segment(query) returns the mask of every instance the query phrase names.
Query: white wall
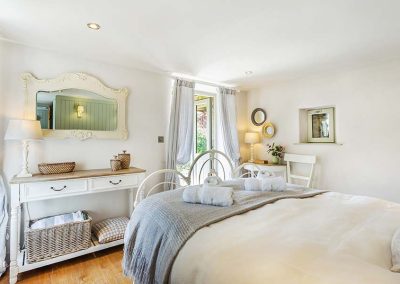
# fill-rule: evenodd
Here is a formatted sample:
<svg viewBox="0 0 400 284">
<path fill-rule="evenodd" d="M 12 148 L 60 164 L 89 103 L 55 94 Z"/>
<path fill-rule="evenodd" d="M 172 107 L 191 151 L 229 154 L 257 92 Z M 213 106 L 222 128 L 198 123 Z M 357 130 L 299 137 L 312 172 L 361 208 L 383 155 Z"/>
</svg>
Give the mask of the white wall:
<svg viewBox="0 0 400 284">
<path fill-rule="evenodd" d="M 21 157 L 21 150 L 18 142 L 8 141 L 2 141 L 6 124 L 10 118 L 22 118 L 24 100 L 23 85 L 19 75 L 23 72 L 30 72 L 39 78 L 51 78 L 65 72 L 83 72 L 91 74 L 99 78 L 107 85 L 114 88 L 127 87 L 130 92 L 127 109 L 127 124 L 129 132 L 129 137 L 126 141 L 118 140 L 95 140 L 79 141 L 70 139 L 64 140 L 48 140 L 33 143 L 31 148 L 30 165 L 31 170 L 37 172 L 37 163 L 45 162 L 76 161 L 78 169 L 109 168 L 109 161 L 113 154 L 126 150 L 133 155 L 133 165 L 147 170 L 151 172 L 164 167 L 165 163 L 165 145 L 157 143 L 157 135 L 166 135 L 170 102 L 170 92 L 171 80 L 166 76 L 82 59 L 54 52 L 50 52 L 9 43 L 0 42 L 0 157 L 3 162 L 0 166 L 3 170 L 8 181 L 20 169 Z M 86 197 L 71 198 L 63 201 L 58 200 L 33 203 L 30 207 L 31 218 L 39 217 L 50 212 L 54 213 L 69 211 L 73 209 L 85 209 L 91 211 L 95 220 L 101 219 L 108 215 L 114 216 L 128 214 L 126 200 L 127 196 L 125 192 L 93 195 Z"/>
<path fill-rule="evenodd" d="M 4 69 L 4 63 L 3 65 L 4 59 L 4 45 L 0 40 L 0 134 L 2 134 L 2 136 L 0 136 L 0 170 L 1 168 L 1 163 L 3 160 L 3 142 L 4 124 L 4 115 L 3 111 L 4 107 L 4 99 L 2 95 L 3 85 L 4 77 L 3 79 Z"/>
<path fill-rule="evenodd" d="M 263 86 L 248 92 L 248 110 L 249 114 L 255 107 L 262 107 L 267 111 L 268 119 L 276 125 L 277 132 L 275 138 L 264 143 L 275 141 L 286 146 L 287 152 L 303 154 L 315 154 L 318 158 L 315 180 L 315 186 L 325 189 L 355 194 L 374 196 L 394 201 L 400 202 L 400 176 L 399 172 L 400 158 L 400 126 L 400 61 L 393 61 L 357 69 L 316 75 Z M 310 145 L 294 145 L 298 140 L 299 135 L 298 108 L 325 106 L 332 105 L 336 106 L 336 131 L 337 141 L 343 143 L 343 146 L 314 144 Z M 268 159 L 265 146 L 256 145 L 257 158 Z M 254 130 L 260 130 L 251 124 L 248 119 L 248 128 Z"/>
</svg>

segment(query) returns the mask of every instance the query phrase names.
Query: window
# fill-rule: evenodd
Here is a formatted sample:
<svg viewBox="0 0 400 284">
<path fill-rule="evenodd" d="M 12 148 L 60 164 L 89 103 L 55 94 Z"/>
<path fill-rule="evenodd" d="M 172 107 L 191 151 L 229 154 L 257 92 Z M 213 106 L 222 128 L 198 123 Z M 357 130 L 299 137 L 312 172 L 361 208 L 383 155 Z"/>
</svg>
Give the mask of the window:
<svg viewBox="0 0 400 284">
<path fill-rule="evenodd" d="M 196 95 L 194 107 L 195 107 L 194 116 L 195 114 L 194 123 L 194 149 L 194 156 L 195 156 L 213 148 L 214 144 L 214 134 L 213 136 L 214 128 L 213 121 L 214 116 L 213 109 L 214 102 L 214 98 L 201 95 Z"/>
<path fill-rule="evenodd" d="M 194 100 L 195 100 L 194 107 L 194 136 L 193 159 L 194 159 L 199 155 L 211 149 L 215 148 L 215 113 L 214 106 L 215 96 L 212 94 L 200 92 L 196 92 Z M 210 163 L 206 163 L 204 166 L 200 166 L 208 159 L 208 155 L 204 157 L 202 157 L 193 169 L 192 180 L 194 184 L 198 183 L 202 183 L 207 174 L 210 170 Z"/>
<path fill-rule="evenodd" d="M 216 144 L 215 119 L 215 93 L 196 91 L 194 98 L 194 122 L 193 141 L 194 139 L 191 161 L 184 165 L 178 165 L 177 167 L 179 171 L 186 175 L 188 174 L 190 166 L 195 158 L 199 155 L 211 149 L 214 149 Z M 192 178 L 193 183 L 195 184 L 204 179 L 204 173 L 208 173 L 210 164 L 208 162 L 202 170 L 196 167 L 193 169 Z M 204 161 L 200 160 L 197 166 L 206 161 L 207 157 L 204 157 Z M 201 178 L 199 176 L 201 170 Z"/>
</svg>

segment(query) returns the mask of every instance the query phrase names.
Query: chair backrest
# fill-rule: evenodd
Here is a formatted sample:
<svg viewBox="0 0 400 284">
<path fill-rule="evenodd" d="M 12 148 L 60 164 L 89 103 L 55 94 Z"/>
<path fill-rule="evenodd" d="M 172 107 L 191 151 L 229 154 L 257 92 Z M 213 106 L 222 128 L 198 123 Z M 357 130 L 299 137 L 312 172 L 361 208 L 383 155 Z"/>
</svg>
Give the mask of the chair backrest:
<svg viewBox="0 0 400 284">
<path fill-rule="evenodd" d="M 306 181 L 306 187 L 310 187 L 311 185 L 315 162 L 316 164 L 316 156 L 312 155 L 307 155 L 289 154 L 285 154 L 284 159 L 287 163 L 287 174 L 288 182 L 291 183 L 295 183 L 292 181 L 296 179 L 298 180 L 302 180 Z M 310 164 L 311 168 L 308 176 L 296 175 L 291 173 L 291 169 L 292 163 Z"/>
</svg>

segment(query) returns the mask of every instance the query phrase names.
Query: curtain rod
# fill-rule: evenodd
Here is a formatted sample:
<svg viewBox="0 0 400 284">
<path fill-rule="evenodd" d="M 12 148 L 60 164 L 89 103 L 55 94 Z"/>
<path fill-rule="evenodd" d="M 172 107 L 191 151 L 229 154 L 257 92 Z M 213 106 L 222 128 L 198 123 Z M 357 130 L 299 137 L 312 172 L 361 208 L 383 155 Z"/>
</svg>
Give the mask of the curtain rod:
<svg viewBox="0 0 400 284">
<path fill-rule="evenodd" d="M 219 83 L 208 81 L 203 80 L 196 78 L 197 77 L 181 74 L 172 74 L 171 73 L 170 78 L 175 79 L 179 79 L 191 81 L 202 84 L 215 87 L 223 87 L 232 89 L 239 93 L 240 93 L 240 90 L 231 85 L 227 84 Z"/>
</svg>

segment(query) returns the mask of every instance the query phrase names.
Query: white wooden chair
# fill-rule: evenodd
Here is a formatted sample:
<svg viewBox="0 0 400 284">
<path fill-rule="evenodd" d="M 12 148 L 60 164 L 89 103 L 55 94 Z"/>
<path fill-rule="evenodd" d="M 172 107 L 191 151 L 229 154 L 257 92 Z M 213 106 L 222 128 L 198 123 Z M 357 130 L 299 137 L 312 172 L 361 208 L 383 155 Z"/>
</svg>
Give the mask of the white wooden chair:
<svg viewBox="0 0 400 284">
<path fill-rule="evenodd" d="M 310 188 L 312 180 L 314 168 L 314 166 L 316 162 L 316 156 L 312 155 L 307 155 L 289 154 L 285 154 L 284 159 L 287 163 L 287 173 L 288 183 L 294 183 L 293 179 L 294 180 L 304 180 L 306 183 L 306 187 Z M 310 164 L 311 168 L 308 176 L 298 175 L 293 174 L 291 173 L 291 169 L 292 163 Z"/>
</svg>

